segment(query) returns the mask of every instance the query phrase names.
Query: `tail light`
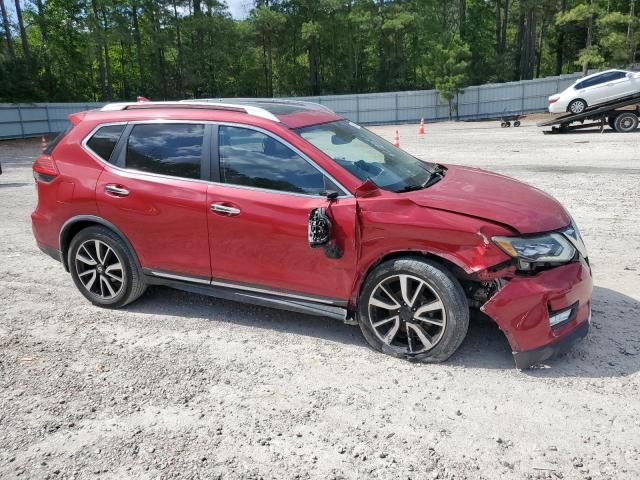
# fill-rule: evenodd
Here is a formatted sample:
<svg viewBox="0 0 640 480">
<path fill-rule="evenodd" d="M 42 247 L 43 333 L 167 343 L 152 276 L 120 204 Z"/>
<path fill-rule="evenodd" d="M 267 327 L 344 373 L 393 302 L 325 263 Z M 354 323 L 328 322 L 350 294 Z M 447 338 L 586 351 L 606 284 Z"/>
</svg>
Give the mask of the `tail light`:
<svg viewBox="0 0 640 480">
<path fill-rule="evenodd" d="M 60 174 L 57 168 L 54 160 L 52 156 L 44 153 L 37 158 L 32 167 L 34 177 L 36 181 L 40 181 L 45 183 L 49 183 Z"/>
<path fill-rule="evenodd" d="M 556 103 L 559 99 L 559 97 L 550 97 L 548 100 L 549 104 L 551 104 Z"/>
</svg>

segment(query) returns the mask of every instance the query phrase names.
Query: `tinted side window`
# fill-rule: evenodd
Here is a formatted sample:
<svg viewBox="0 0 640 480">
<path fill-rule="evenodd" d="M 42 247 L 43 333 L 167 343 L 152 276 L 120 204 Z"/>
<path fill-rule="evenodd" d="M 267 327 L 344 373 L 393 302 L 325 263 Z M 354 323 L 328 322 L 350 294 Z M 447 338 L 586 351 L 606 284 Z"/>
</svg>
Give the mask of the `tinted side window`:
<svg viewBox="0 0 640 480">
<path fill-rule="evenodd" d="M 126 167 L 130 169 L 185 178 L 200 179 L 201 175 L 201 161 L 205 126 L 200 124 L 143 124 L 134 126 L 127 141 L 126 162 Z"/>
<path fill-rule="evenodd" d="M 607 80 L 608 81 L 612 81 L 619 80 L 626 77 L 626 73 L 621 71 L 615 71 L 617 72 L 612 72 Z"/>
<path fill-rule="evenodd" d="M 311 194 L 318 194 L 325 190 L 337 190 L 336 186 L 331 183 L 321 172 L 289 148 L 271 137 L 259 132 L 244 128 L 220 126 L 219 132 L 221 181 L 225 183 L 255 187 L 288 192 Z"/>
<path fill-rule="evenodd" d="M 91 138 L 87 143 L 87 146 L 104 160 L 109 161 L 115 147 L 126 125 L 120 125 L 106 126 L 99 129 Z"/>
<path fill-rule="evenodd" d="M 590 79 L 584 81 L 583 84 L 583 88 L 599 85 L 607 81 L 608 81 L 608 76 L 607 74 L 603 74 Z"/>
</svg>

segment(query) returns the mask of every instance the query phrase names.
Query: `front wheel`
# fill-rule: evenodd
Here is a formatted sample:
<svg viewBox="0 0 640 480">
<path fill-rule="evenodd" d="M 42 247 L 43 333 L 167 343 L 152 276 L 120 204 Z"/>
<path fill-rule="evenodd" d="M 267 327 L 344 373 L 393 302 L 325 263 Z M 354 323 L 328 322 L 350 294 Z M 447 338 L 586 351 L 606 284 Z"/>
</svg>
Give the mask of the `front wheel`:
<svg viewBox="0 0 640 480">
<path fill-rule="evenodd" d="M 68 252 L 68 263 L 70 272 L 76 286 L 85 297 L 95 305 L 107 308 L 119 308 L 135 300 L 144 292 L 146 285 L 133 255 L 121 238 L 112 231 L 102 226 L 93 226 L 80 231 L 72 240 Z"/>
<path fill-rule="evenodd" d="M 442 362 L 449 358 L 460 346 L 467 332 L 469 320 L 469 307 L 461 286 L 451 274 L 437 263 L 422 258 L 408 257 L 385 262 L 375 268 L 366 280 L 359 299 L 358 314 L 360 327 L 366 340 L 374 349 L 393 356 L 424 362 Z"/>
</svg>

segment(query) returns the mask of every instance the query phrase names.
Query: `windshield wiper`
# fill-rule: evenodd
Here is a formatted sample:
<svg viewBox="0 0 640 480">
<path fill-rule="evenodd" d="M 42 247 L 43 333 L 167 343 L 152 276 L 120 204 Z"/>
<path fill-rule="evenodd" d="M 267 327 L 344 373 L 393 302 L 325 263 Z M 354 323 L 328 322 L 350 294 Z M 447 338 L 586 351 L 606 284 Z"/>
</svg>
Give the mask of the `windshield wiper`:
<svg viewBox="0 0 640 480">
<path fill-rule="evenodd" d="M 434 171 L 432 171 L 426 181 L 421 184 L 408 185 L 396 193 L 401 193 L 419 190 L 421 190 L 429 187 L 440 181 L 445 176 L 446 169 L 438 166 Z"/>
</svg>

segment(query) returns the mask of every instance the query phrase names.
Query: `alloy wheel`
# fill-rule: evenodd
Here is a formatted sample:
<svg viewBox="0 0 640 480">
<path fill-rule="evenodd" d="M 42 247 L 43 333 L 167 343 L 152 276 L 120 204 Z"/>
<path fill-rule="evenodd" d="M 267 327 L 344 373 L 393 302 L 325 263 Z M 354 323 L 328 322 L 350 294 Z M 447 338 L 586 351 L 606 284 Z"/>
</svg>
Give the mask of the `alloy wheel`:
<svg viewBox="0 0 640 480">
<path fill-rule="evenodd" d="M 581 113 L 585 110 L 585 106 L 584 102 L 580 101 L 576 101 L 571 104 L 570 109 L 572 113 L 577 114 Z"/>
<path fill-rule="evenodd" d="M 109 300 L 114 298 L 122 291 L 125 282 L 123 264 L 120 258 L 113 248 L 101 240 L 91 239 L 82 243 L 76 251 L 75 260 L 75 265 L 78 277 L 86 290 L 93 295 L 97 296 L 104 300 Z"/>
<path fill-rule="evenodd" d="M 423 353 L 435 347 L 441 339 L 445 331 L 447 318 L 445 308 L 442 299 L 432 287 L 424 280 L 415 276 L 403 274 L 389 276 L 380 282 L 373 290 L 368 301 L 369 317 L 375 335 L 383 342 L 390 347 L 406 351 L 411 354 Z"/>
</svg>

